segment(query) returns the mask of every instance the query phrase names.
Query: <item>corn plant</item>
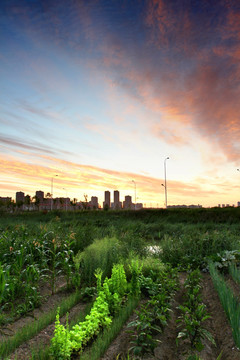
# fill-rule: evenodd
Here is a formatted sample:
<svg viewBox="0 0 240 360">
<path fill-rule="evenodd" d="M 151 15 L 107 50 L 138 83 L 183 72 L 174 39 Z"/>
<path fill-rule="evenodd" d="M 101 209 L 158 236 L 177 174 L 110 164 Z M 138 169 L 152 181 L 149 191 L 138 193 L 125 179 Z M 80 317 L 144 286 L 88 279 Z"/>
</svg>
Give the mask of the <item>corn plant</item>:
<svg viewBox="0 0 240 360">
<path fill-rule="evenodd" d="M 62 256 L 61 261 L 61 266 L 63 270 L 63 272 L 66 278 L 67 285 L 68 289 L 70 286 L 70 282 L 74 272 L 73 252 L 72 247 L 74 243 L 74 241 L 70 238 L 72 237 L 67 237 L 63 243 L 62 246 L 63 248 L 61 252 Z"/>
<path fill-rule="evenodd" d="M 0 306 L 2 302 L 4 297 L 4 293 L 6 281 L 5 280 L 4 271 L 2 266 L 0 262 Z"/>
<path fill-rule="evenodd" d="M 50 276 L 50 281 L 52 293 L 53 294 L 55 293 L 56 281 L 57 276 L 61 274 L 62 272 L 61 263 L 62 265 L 62 254 L 61 250 L 58 245 L 55 238 L 52 239 L 52 240 L 48 242 L 48 247 L 45 252 L 48 261 L 48 265 Z"/>
</svg>

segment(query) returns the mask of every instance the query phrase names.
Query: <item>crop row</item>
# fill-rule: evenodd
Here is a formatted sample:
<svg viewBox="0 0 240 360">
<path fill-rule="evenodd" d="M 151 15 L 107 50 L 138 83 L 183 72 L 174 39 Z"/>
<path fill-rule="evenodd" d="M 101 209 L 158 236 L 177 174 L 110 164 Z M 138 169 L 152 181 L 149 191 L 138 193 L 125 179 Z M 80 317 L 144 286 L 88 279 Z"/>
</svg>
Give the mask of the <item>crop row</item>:
<svg viewBox="0 0 240 360">
<path fill-rule="evenodd" d="M 122 264 L 117 264 L 113 266 L 111 279 L 106 277 L 102 285 L 101 279 L 102 273 L 100 269 L 96 272 L 97 282 L 97 289 L 98 295 L 92 307 L 90 314 L 86 316 L 85 321 L 75 325 L 70 331 L 68 324 L 64 328 L 64 325 L 60 324 L 59 315 L 57 315 L 55 326 L 54 336 L 51 342 L 51 352 L 54 358 L 63 359 L 69 359 L 72 353 L 77 352 L 77 353 L 82 352 L 84 348 L 88 345 L 89 341 L 98 335 L 101 330 L 109 326 L 112 322 L 112 318 L 120 309 L 127 292 L 127 282 L 125 272 Z M 136 283 L 132 281 L 132 285 L 129 292 L 137 292 L 135 287 Z"/>
<path fill-rule="evenodd" d="M 135 312 L 137 315 L 136 319 L 128 324 L 131 334 L 131 340 L 132 346 L 129 350 L 135 356 L 142 356 L 145 354 L 150 353 L 154 356 L 154 348 L 158 345 L 158 341 L 155 337 L 156 334 L 162 333 L 164 328 L 167 324 L 170 314 L 170 305 L 172 297 L 176 290 L 178 285 L 177 272 L 169 267 L 166 271 L 162 271 L 158 276 L 147 278 L 141 275 L 140 280 L 142 293 L 149 297 L 147 303 L 141 305 L 140 310 Z"/>
<path fill-rule="evenodd" d="M 71 248 L 72 238 L 69 236 L 59 241 L 53 232 L 49 232 L 39 237 L 38 241 L 26 242 L 22 243 L 20 236 L 8 238 L 4 241 L 2 236 L 2 244 L 5 248 L 5 253 L 1 255 L 0 270 L 0 301 L 1 311 L 12 309 L 12 315 L 22 315 L 38 306 L 41 301 L 41 296 L 39 290 L 40 285 L 44 282 L 49 282 L 51 286 L 52 294 L 55 292 L 57 278 L 60 274 L 64 274 L 68 287 L 71 283 L 76 284 L 73 257 L 73 252 Z M 3 314 L 1 321 L 4 321 Z M 6 243 L 8 246 L 6 249 Z"/>
<path fill-rule="evenodd" d="M 177 345 L 180 339 L 186 339 L 190 340 L 191 354 L 188 359 L 194 358 L 194 356 L 198 359 L 197 355 L 194 355 L 194 351 L 202 352 L 204 346 L 202 340 L 206 338 L 216 346 L 214 339 L 209 331 L 205 328 L 203 323 L 211 316 L 207 312 L 205 303 L 203 303 L 200 291 L 201 291 L 201 275 L 199 269 L 197 269 L 189 272 L 186 280 L 184 284 L 186 292 L 184 304 L 179 306 L 181 313 L 177 321 L 178 325 L 181 329 L 178 334 L 177 339 Z"/>
<path fill-rule="evenodd" d="M 239 299 L 235 296 L 233 291 L 230 286 L 227 285 L 223 277 L 216 268 L 216 267 L 212 262 L 209 266 L 210 272 L 214 286 L 216 289 L 225 312 L 231 325 L 233 337 L 236 345 L 240 349 L 240 326 L 239 328 L 240 320 L 240 306 Z M 229 267 L 234 279 L 239 279 L 239 270 L 235 267 Z"/>
</svg>

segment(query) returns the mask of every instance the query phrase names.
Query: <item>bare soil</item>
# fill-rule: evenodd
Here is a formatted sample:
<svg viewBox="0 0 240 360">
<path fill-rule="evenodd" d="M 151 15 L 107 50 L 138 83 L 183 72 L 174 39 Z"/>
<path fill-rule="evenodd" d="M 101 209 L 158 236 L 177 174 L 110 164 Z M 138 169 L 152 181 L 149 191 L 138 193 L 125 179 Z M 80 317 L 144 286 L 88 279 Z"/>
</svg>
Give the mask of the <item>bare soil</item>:
<svg viewBox="0 0 240 360">
<path fill-rule="evenodd" d="M 240 352 L 236 347 L 233 340 L 231 329 L 216 292 L 214 288 L 209 274 L 203 274 L 202 286 L 203 284 L 202 293 L 203 301 L 207 308 L 207 312 L 212 316 L 204 324 L 205 329 L 209 330 L 216 341 L 216 346 L 208 341 L 204 341 L 205 349 L 199 354 L 202 360 L 216 360 L 219 354 L 222 352 L 221 360 L 240 360 Z M 143 359 L 176 360 L 185 360 L 190 350 L 190 345 L 187 340 L 180 342 L 178 348 L 176 345 L 176 338 L 179 330 L 176 325 L 176 321 L 179 315 L 179 311 L 178 306 L 184 302 L 184 291 L 183 287 L 184 277 L 183 273 L 180 278 L 181 287 L 173 299 L 171 317 L 162 334 L 158 338 L 160 342 L 159 346 L 155 348 L 154 356 L 148 355 L 144 356 Z M 127 324 L 126 324 L 117 338 L 114 340 L 101 360 L 114 360 L 119 354 L 119 359 L 123 359 L 127 354 L 130 347 L 130 334 L 126 332 L 127 328 Z M 130 322 L 136 315 L 132 315 L 132 318 L 127 321 Z"/>
</svg>

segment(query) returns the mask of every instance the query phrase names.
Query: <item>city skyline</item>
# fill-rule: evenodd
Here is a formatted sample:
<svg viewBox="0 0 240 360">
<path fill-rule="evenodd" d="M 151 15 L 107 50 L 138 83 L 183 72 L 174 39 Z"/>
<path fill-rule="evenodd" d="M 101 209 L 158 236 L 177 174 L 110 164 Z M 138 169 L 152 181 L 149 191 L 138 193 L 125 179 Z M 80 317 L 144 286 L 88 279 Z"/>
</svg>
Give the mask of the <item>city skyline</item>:
<svg viewBox="0 0 240 360">
<path fill-rule="evenodd" d="M 37 190 L 33 196 L 32 196 L 21 191 L 17 191 L 15 195 L 15 199 L 8 197 L 4 197 L 0 195 L 0 205 L 3 206 L 6 204 L 7 206 L 14 205 L 14 204 L 21 207 L 25 206 L 26 207 L 25 211 L 30 209 L 26 205 L 36 205 L 36 208 L 31 208 L 31 210 L 47 210 L 51 211 L 55 209 L 70 210 L 74 211 L 77 207 L 71 207 L 72 204 L 81 206 L 79 208 L 108 209 L 112 209 L 116 210 L 121 209 L 127 209 L 138 210 L 143 208 L 143 203 L 136 203 L 132 202 L 132 196 L 126 194 L 123 201 L 121 201 L 120 194 L 120 190 L 114 190 L 112 196 L 110 191 L 106 190 L 104 193 L 104 200 L 102 204 L 98 201 L 98 197 L 92 195 L 89 200 L 88 194 L 84 194 L 84 199 L 71 198 L 67 196 L 53 197 L 51 193 L 45 193 L 41 190 Z"/>
<path fill-rule="evenodd" d="M 94 195 L 89 197 L 88 193 L 83 195 L 84 198 L 71 198 L 67 196 L 67 191 L 65 197 L 63 196 L 53 197 L 51 193 L 45 193 L 41 190 L 37 190 L 34 195 L 26 194 L 20 190 L 15 193 L 15 198 L 3 196 L 0 193 L 0 201 L 1 205 L 12 203 L 15 203 L 15 205 L 31 204 L 35 204 L 38 198 L 37 204 L 45 203 L 45 206 L 48 202 L 47 208 L 49 206 L 48 210 L 52 210 L 53 201 L 59 203 L 57 204 L 62 206 L 59 208 L 65 209 L 72 203 L 80 205 L 80 209 L 82 204 L 88 204 L 89 208 L 102 209 L 115 209 L 113 210 L 124 209 L 139 210 L 143 208 L 166 208 L 166 205 L 162 206 L 158 203 L 144 203 L 139 202 L 137 196 L 135 202 L 133 200 L 133 196 L 129 195 L 124 195 L 124 201 L 122 195 L 120 196 L 120 190 L 113 190 L 111 195 L 111 191 L 107 190 L 104 191 L 103 200 L 102 205 L 98 198 L 98 197 Z M 193 204 L 185 204 L 172 204 L 167 206 L 167 208 L 179 208 L 183 207 L 194 208 L 200 208 L 204 207 L 199 203 Z M 237 203 L 219 203 L 212 206 L 213 207 L 240 207 L 240 201 L 237 201 Z M 68 210 L 74 210 L 74 208 L 70 206 Z M 46 206 L 44 209 L 47 210 Z"/>
<path fill-rule="evenodd" d="M 13 197 L 20 188 L 25 194 L 34 193 L 38 187 L 46 193 L 53 191 L 53 196 L 83 199 L 85 194 L 96 196 L 102 204 L 105 190 L 121 189 L 122 196 L 130 195 L 135 200 L 135 189 L 138 202 L 164 207 L 165 202 L 164 185 L 164 162 L 166 158 L 167 198 L 168 205 L 200 203 L 205 207 L 221 204 L 236 204 L 240 199 L 240 149 L 239 141 L 240 127 L 239 97 L 240 93 L 240 8 L 237 0 L 227 0 L 200 2 L 165 0 L 116 1 L 94 0 L 89 1 L 61 0 L 37 1 L 3 0 L 1 4 L 0 61 L 1 90 L 0 109 L 0 195 Z"/>
</svg>

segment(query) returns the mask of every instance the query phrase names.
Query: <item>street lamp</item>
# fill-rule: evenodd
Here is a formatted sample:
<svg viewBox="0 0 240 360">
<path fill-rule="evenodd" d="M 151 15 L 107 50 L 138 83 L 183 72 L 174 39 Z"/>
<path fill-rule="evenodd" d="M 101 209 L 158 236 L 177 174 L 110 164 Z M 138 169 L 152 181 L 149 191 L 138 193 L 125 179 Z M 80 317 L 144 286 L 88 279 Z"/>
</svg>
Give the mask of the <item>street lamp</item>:
<svg viewBox="0 0 240 360">
<path fill-rule="evenodd" d="M 135 187 L 135 211 L 136 209 L 136 183 L 133 179 L 132 182 L 134 183 Z"/>
<path fill-rule="evenodd" d="M 67 210 L 67 197 L 68 199 L 67 189 L 64 188 L 62 189 L 66 191 L 65 207 L 66 212 Z"/>
<path fill-rule="evenodd" d="M 167 210 L 167 187 L 166 172 L 166 162 L 169 158 L 168 156 L 166 159 L 165 157 L 164 164 L 164 172 L 165 180 L 165 184 L 161 184 L 165 189 L 165 205 Z"/>
<path fill-rule="evenodd" d="M 51 212 L 53 208 L 53 178 L 55 177 L 52 177 L 51 182 Z M 58 175 L 55 175 L 56 178 Z"/>
</svg>

